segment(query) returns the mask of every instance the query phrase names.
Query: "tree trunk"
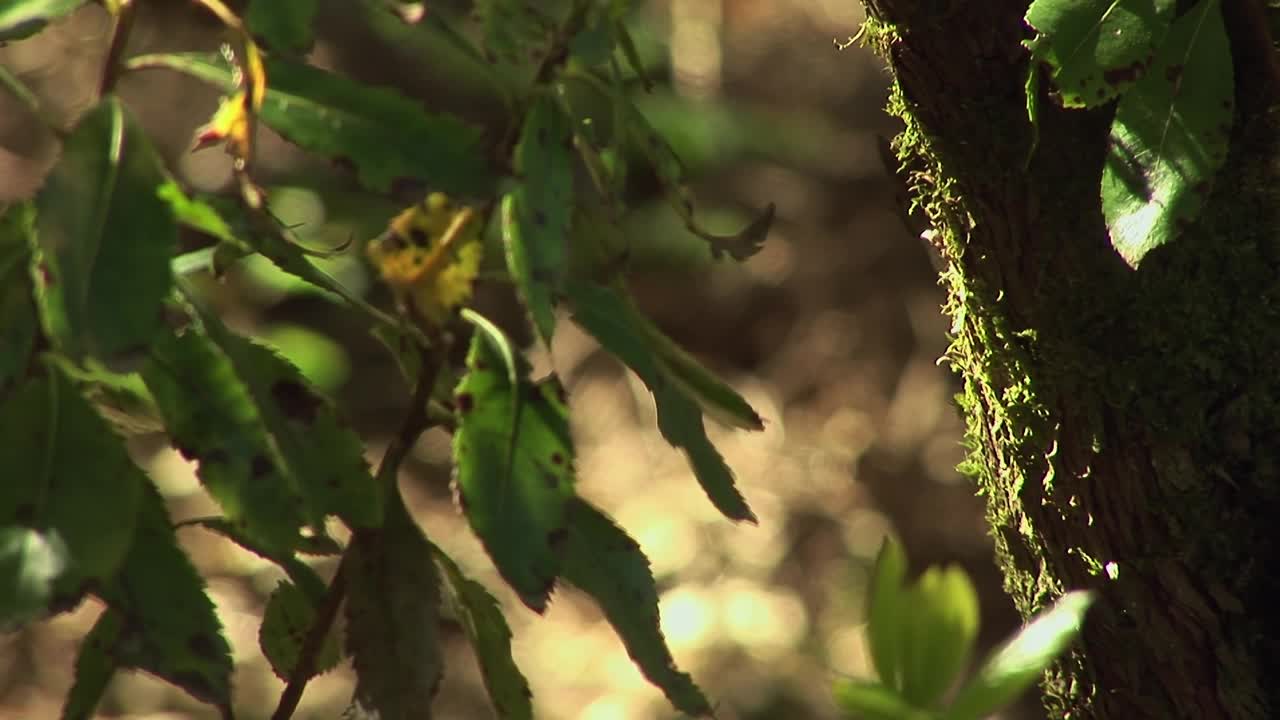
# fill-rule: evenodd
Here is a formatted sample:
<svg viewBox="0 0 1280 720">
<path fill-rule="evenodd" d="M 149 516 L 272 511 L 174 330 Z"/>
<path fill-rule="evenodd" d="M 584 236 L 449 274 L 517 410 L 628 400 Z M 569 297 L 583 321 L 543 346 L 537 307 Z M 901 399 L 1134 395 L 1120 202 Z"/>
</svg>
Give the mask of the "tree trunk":
<svg viewBox="0 0 1280 720">
<path fill-rule="evenodd" d="M 1027 69 L 1025 3 L 898 0 L 868 0 L 867 36 L 890 64 L 895 84 L 890 104 L 907 126 L 894 145 L 944 258 L 954 342 L 947 358 L 962 376 L 970 453 L 966 466 L 984 497 L 1007 590 L 1024 616 L 1036 612 L 1066 590 L 1090 588 L 1100 595 L 1075 652 L 1050 671 L 1045 687 L 1051 718 L 1280 718 L 1280 615 L 1269 607 L 1280 597 L 1277 514 L 1280 509 L 1280 188 L 1280 114 L 1271 112 L 1270 40 L 1257 38 L 1259 25 L 1236 17 L 1262 2 L 1225 0 L 1235 62 L 1237 113 L 1229 157 L 1199 222 L 1131 270 L 1110 246 L 1098 196 L 1112 109 L 1066 112 L 1047 100 L 1034 154 L 1024 92 Z"/>
</svg>

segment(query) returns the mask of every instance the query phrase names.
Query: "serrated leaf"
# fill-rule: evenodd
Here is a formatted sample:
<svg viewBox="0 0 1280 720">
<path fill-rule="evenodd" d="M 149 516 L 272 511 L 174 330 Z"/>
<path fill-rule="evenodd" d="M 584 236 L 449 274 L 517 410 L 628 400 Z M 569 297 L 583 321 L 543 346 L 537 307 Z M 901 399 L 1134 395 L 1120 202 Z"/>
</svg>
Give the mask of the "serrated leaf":
<svg viewBox="0 0 1280 720">
<path fill-rule="evenodd" d="M 318 600 L 292 583 L 281 580 L 273 591 L 267 601 L 259 631 L 259 644 L 273 671 L 280 678 L 287 681 L 296 667 L 305 640 L 316 618 Z M 324 673 L 336 666 L 342 657 L 339 637 L 335 628 L 331 627 L 328 636 L 314 660 L 313 668 L 316 674 Z"/>
<path fill-rule="evenodd" d="M 430 717 L 431 704 L 444 671 L 438 629 L 440 596 L 439 579 L 432 559 L 432 547 L 407 512 L 397 492 L 388 499 L 385 525 L 380 529 L 357 529 L 347 552 L 346 580 L 347 649 L 352 654 L 357 678 L 352 707 L 355 717 L 385 720 L 406 720 Z"/>
<path fill-rule="evenodd" d="M 118 572 L 135 537 L 135 525 L 143 486 L 150 484 L 128 456 L 123 444 L 56 368 L 50 368 L 48 374 L 20 385 L 0 407 L 0 468 L 4 468 L 5 481 L 0 483 L 0 527 L 20 526 L 40 531 L 51 547 L 64 546 L 66 560 L 44 598 L 48 606 L 64 607 L 77 601 L 87 580 L 104 581 Z M 0 608 L 0 626 L 30 616 L 29 608 Z M 29 572 L 46 573 L 51 567 L 18 567 L 19 576 Z M 45 554 L 23 553 L 26 560 L 39 561 Z"/>
<path fill-rule="evenodd" d="M 482 585 L 466 577 L 456 563 L 439 548 L 433 546 L 434 557 L 446 591 L 445 598 L 466 635 L 476 655 L 487 692 L 499 718 L 503 720 L 527 720 L 533 717 L 530 689 L 526 680 L 515 663 L 511 651 L 511 632 L 501 609 L 497 602 Z"/>
<path fill-rule="evenodd" d="M 575 499 L 569 503 L 569 523 L 564 555 L 564 579 L 593 597 L 622 641 L 629 655 L 649 681 L 660 688 L 675 708 L 690 715 L 699 716 L 711 714 L 711 705 L 690 677 L 677 669 L 660 628 L 657 591 L 648 561 L 636 542 L 603 513 L 581 499 Z"/>
<path fill-rule="evenodd" d="M 1081 632 L 1085 615 L 1094 600 L 1094 595 L 1086 590 L 1066 593 L 1048 610 L 1038 615 L 1012 638 L 994 651 L 975 676 L 958 694 L 948 713 L 949 720 L 978 720 L 1008 705 L 1040 678 L 1049 665 L 1068 647 Z"/>
<path fill-rule="evenodd" d="M 472 313 L 463 315 L 478 325 L 467 358 L 467 371 L 453 393 L 458 422 L 454 436 L 455 490 L 461 508 L 502 575 L 530 608 L 542 613 L 560 567 L 560 547 L 564 541 L 566 504 L 574 495 L 573 450 L 562 386 L 554 377 L 537 385 L 527 379 L 528 367 L 497 328 Z"/>
<path fill-rule="evenodd" d="M 29 255 L 34 239 L 35 207 L 31 201 L 12 204 L 0 214 L 0 397 L 23 376 L 32 358 L 39 326 L 33 295 L 33 287 L 28 273 Z"/>
<path fill-rule="evenodd" d="M 134 123 L 118 100 L 110 96 L 84 116 L 64 144 L 62 154 L 38 195 L 37 231 L 41 250 L 33 260 L 33 273 L 43 324 L 52 341 L 76 360 L 88 354 L 104 356 L 145 346 L 159 326 L 162 303 L 171 290 L 170 258 L 177 241 L 177 228 L 168 205 L 157 194 L 166 181 L 159 158 L 142 129 Z"/>
<path fill-rule="evenodd" d="M 873 578 L 868 588 L 868 626 L 870 653 L 878 675 L 885 686 L 898 691 L 903 687 L 902 663 L 906 652 L 902 642 L 901 626 L 906 616 L 902 601 L 907 562 L 903 547 L 891 539 L 886 538 L 876 559 Z"/>
<path fill-rule="evenodd" d="M 181 524 L 202 527 L 225 537 L 243 548 L 277 564 L 285 571 L 292 583 L 308 597 L 313 604 L 319 604 L 326 593 L 326 585 L 315 570 L 294 555 L 271 551 L 253 540 L 238 526 L 224 517 L 207 517 L 185 521 Z M 341 550 L 332 539 L 325 536 L 302 537 L 298 541 L 298 552 L 310 552 L 316 544 L 322 545 L 326 551 L 324 554 L 338 554 Z"/>
<path fill-rule="evenodd" d="M 677 357 L 671 352 L 675 345 L 661 334 L 617 288 L 570 282 L 567 289 L 574 320 L 613 354 L 636 373 L 654 395 L 660 432 L 670 444 L 685 451 L 699 482 L 715 506 L 730 519 L 755 521 L 755 517 L 736 488 L 732 472 L 706 435 L 700 404 L 741 427 L 759 427 L 759 417 L 739 395 L 687 356 Z"/>
<path fill-rule="evenodd" d="M 278 51 L 299 54 L 307 52 L 313 45 L 313 24 L 317 8 L 317 0 L 253 0 L 250 4 L 245 19 L 253 35 L 262 40 L 268 48 Z"/>
<path fill-rule="evenodd" d="M 360 183 L 377 192 L 389 192 L 398 181 L 416 181 L 451 194 L 471 196 L 485 194 L 496 178 L 487 162 L 479 131 L 450 115 L 429 113 L 418 103 L 389 88 L 371 87 L 321 69 L 282 58 L 267 59 L 265 66 L 269 84 L 258 118 L 286 139 L 312 152 L 353 163 Z M 132 58 L 126 65 L 131 68 L 168 68 L 204 80 L 230 93 L 236 89 L 230 67 L 217 55 L 193 53 L 148 55 Z"/>
<path fill-rule="evenodd" d="M 110 653 L 118 667 L 143 669 L 183 689 L 194 697 L 230 713 L 230 677 L 232 666 L 230 651 L 212 603 L 205 593 L 203 579 L 179 547 L 162 499 L 153 486 L 148 485 L 143 494 L 136 538 L 119 573 L 96 592 L 110 608 L 122 616 L 122 629 Z"/>
<path fill-rule="evenodd" d="M 1023 43 L 1036 59 L 1048 64 L 1062 103 L 1065 107 L 1094 107 L 1109 102 L 1126 90 L 1146 72 L 1172 21 L 1175 5 L 1174 0 L 1118 0 L 1082 2 L 1078 0 L 1035 0 L 1027 10 L 1025 22 L 1038 32 L 1036 37 Z"/>
<path fill-rule="evenodd" d="M 896 692 L 879 684 L 849 679 L 841 679 L 834 684 L 834 694 L 837 704 L 848 717 L 864 720 L 933 720 L 935 716 L 929 712 L 918 709 L 904 699 Z"/>
<path fill-rule="evenodd" d="M 904 597 L 898 609 L 901 637 L 902 696 L 920 708 L 935 707 L 946 691 L 950 689 L 969 662 L 978 628 L 978 603 L 976 591 L 965 572 L 957 567 L 940 568 L 934 567 L 927 569 Z"/>
<path fill-rule="evenodd" d="M 121 615 L 108 607 L 99 617 L 80 645 L 74 672 L 74 682 L 66 697 L 61 716 L 63 720 L 89 720 L 94 717 L 96 709 L 118 667 L 112 651 L 122 632 Z"/>
<path fill-rule="evenodd" d="M 573 171 L 569 121 L 553 98 L 545 94 L 537 97 L 527 115 L 514 154 L 515 170 L 522 179 L 516 189 L 502 199 L 502 226 L 508 268 L 544 342 L 550 344 L 554 329 L 554 302 L 567 271 L 568 242 L 573 206 Z"/>
<path fill-rule="evenodd" d="M 34 35 L 43 29 L 48 23 L 77 9 L 88 2 L 85 0 L 7 0 L 0 8 L 0 42 L 18 40 Z"/>
<path fill-rule="evenodd" d="M 1234 88 L 1231 52 L 1218 0 L 1201 0 L 1174 23 L 1150 70 L 1120 101 L 1113 122 L 1101 185 L 1103 210 L 1113 247 L 1135 269 L 1149 251 L 1173 240 L 1197 217 L 1211 190 L 1214 177 L 1225 160 L 1233 120 Z"/>
</svg>

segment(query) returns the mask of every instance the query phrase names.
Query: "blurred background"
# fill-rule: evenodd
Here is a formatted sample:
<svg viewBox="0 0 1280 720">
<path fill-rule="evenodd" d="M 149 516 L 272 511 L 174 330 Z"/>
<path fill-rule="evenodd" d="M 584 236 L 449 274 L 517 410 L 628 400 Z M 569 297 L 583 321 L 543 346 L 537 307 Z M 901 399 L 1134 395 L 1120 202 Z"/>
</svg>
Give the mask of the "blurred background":
<svg viewBox="0 0 1280 720">
<path fill-rule="evenodd" d="M 887 533 L 902 538 L 916 567 L 955 561 L 970 571 L 982 594 L 985 648 L 1017 623 L 992 562 L 979 499 L 954 469 L 963 455 L 954 376 L 936 362 L 948 343 L 942 295 L 925 246 L 903 222 L 901 190 L 885 170 L 877 145 L 897 131 L 883 110 L 888 77 L 881 63 L 862 48 L 838 49 L 863 20 L 855 0 L 653 0 L 641 3 L 630 24 L 657 86 L 638 103 L 690 166 L 701 218 L 729 230 L 771 201 L 779 216 L 763 252 L 742 265 L 713 262 L 642 178 L 633 187 L 636 210 L 625 229 L 632 246 L 633 288 L 657 323 L 740 389 L 767 420 L 762 434 L 711 428 L 760 524 L 732 525 L 705 501 L 683 458 L 657 435 L 649 393 L 572 324 L 562 323 L 552 350 L 538 356 L 538 367 L 557 370 L 569 388 L 578 450 L 579 491 L 609 513 L 644 547 L 659 583 L 663 626 L 677 661 L 713 697 L 719 718 L 836 718 L 829 682 L 840 674 L 869 676 L 862 595 L 874 555 Z M 524 608 L 501 582 L 448 496 L 449 437 L 435 430 L 422 437 L 400 481 L 422 528 L 501 600 L 513 627 L 516 659 L 530 680 L 539 717 L 620 720 L 675 717 L 663 697 L 634 668 L 612 631 L 585 596 L 561 589 L 542 618 Z M 208 291 L 232 325 L 277 347 L 338 402 L 368 440 L 370 462 L 376 462 L 405 409 L 408 393 L 392 362 L 358 318 L 261 262 L 243 262 Z M 442 53 L 428 35 L 369 3 L 322 2 L 313 62 L 371 83 L 389 85 L 490 128 L 501 128 L 501 111 L 463 61 Z M 406 198 L 371 198 L 340 170 L 262 130 L 259 168 L 277 214 L 311 244 L 327 248 L 376 235 Z M 277 568 L 198 528 L 178 533 L 206 577 L 235 652 L 238 718 L 267 718 L 283 687 L 259 651 L 256 634 L 264 601 L 283 575 Z M 90 5 L 31 39 L 0 47 L 0 63 L 34 89 L 53 116 L 68 125 L 91 104 L 110 29 L 105 11 Z M 193 130 L 215 110 L 218 93 L 187 78 L 153 71 L 124 77 L 119 90 L 182 181 L 200 192 L 232 192 L 229 159 L 217 150 L 188 153 Z M 71 681 L 75 651 L 102 608 L 89 600 L 75 611 L 0 638 L 0 718 L 54 718 Z M 32 196 L 57 154 L 57 144 L 6 95 L 0 93 L 0 201 Z M 129 52 L 217 49 L 220 28 L 185 3 L 145 3 Z M 118 675 L 99 710 L 104 718 L 213 717 L 180 691 L 141 673 Z M 167 495 L 175 521 L 217 512 L 184 460 L 155 437 L 131 440 L 134 454 Z M 492 718 L 466 638 L 448 628 L 449 667 L 435 717 Z M 353 679 L 348 664 L 311 682 L 297 717 L 336 718 L 349 700 Z M 386 303 L 356 245 L 324 267 L 354 289 Z M 516 329 L 522 321 L 508 286 L 494 282 L 479 289 L 481 307 Z M 1032 700 L 1006 717 L 1035 718 Z M 432 10 L 466 12 L 465 4 L 440 2 Z M 316 568 L 329 577 L 333 559 L 319 559 Z"/>
</svg>

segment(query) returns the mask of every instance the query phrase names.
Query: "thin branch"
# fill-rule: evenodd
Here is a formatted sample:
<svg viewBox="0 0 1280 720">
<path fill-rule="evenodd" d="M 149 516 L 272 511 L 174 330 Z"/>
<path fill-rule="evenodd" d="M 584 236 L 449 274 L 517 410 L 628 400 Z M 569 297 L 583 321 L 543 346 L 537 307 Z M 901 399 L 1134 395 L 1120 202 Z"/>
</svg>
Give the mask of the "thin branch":
<svg viewBox="0 0 1280 720">
<path fill-rule="evenodd" d="M 345 571 L 350 549 L 349 545 L 303 642 L 298 659 L 271 720 L 289 720 L 295 711 L 308 682 L 315 674 L 316 662 L 344 600 L 346 588 Z M 446 353 L 446 348 L 440 347 L 426 357 L 419 375 L 410 406 L 398 432 L 385 452 L 376 474 L 378 484 L 383 492 L 398 493 L 396 479 L 398 471 L 422 432 L 432 426 L 428 411 L 428 404 Z M 426 348 L 419 349 L 426 354 Z"/>
<path fill-rule="evenodd" d="M 102 75 L 99 87 L 99 98 L 113 92 L 121 73 L 121 63 L 133 25 L 135 4 L 130 0 L 123 0 L 116 6 L 110 45 L 104 62 Z"/>
</svg>

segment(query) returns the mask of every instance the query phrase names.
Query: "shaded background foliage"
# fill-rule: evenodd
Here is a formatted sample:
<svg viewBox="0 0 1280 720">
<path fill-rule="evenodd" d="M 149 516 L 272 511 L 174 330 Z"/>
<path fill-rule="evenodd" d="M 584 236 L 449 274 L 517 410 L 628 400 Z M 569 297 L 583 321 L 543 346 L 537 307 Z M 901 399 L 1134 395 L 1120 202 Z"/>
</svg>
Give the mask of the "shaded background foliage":
<svg viewBox="0 0 1280 720">
<path fill-rule="evenodd" d="M 859 593 L 884 532 L 898 532 L 918 565 L 957 560 L 973 572 L 983 594 L 984 640 L 997 640 L 1014 622 L 991 561 L 977 497 L 953 469 L 962 456 L 953 380 L 936 363 L 946 344 L 942 297 L 925 248 L 903 224 L 898 187 L 883 171 L 876 140 L 897 130 L 881 112 L 886 81 L 875 60 L 861 50 L 836 51 L 831 40 L 853 34 L 861 17 L 854 3 L 831 0 L 654 0 L 638 14 L 635 31 L 659 85 L 640 105 L 693 170 L 695 195 L 709 218 L 735 228 L 751 209 L 776 201 L 779 219 L 763 252 L 743 265 L 717 265 L 658 200 L 653 179 L 635 178 L 632 192 L 655 200 L 626 231 L 649 247 L 634 258 L 636 295 L 664 329 L 735 383 L 767 420 L 765 433 L 745 435 L 712 428 L 761 524 L 731 526 L 701 496 L 682 457 L 658 437 L 647 392 L 575 327 L 565 323 L 542 367 L 556 366 L 571 395 L 579 453 L 579 490 L 628 529 L 655 564 L 666 633 L 678 660 L 715 700 L 721 718 L 835 717 L 828 690 L 831 672 L 867 674 Z M 574 591 L 558 591 L 544 619 L 529 613 L 502 582 L 448 498 L 449 437 L 435 430 L 422 438 L 401 478 L 412 510 L 431 536 L 490 588 L 510 612 L 516 655 L 533 688 L 543 718 L 663 718 L 673 713 L 659 692 L 643 680 L 593 606 Z M 397 372 L 362 324 L 258 262 L 248 262 L 208 290 L 228 321 L 278 347 L 346 409 L 377 458 L 408 400 Z M 392 16 L 322 1 L 315 61 L 366 82 L 390 85 L 500 132 L 502 110 L 462 67 L 424 44 Z M 258 617 L 282 572 L 202 529 L 186 528 L 178 536 L 206 577 L 234 648 L 238 713 L 263 717 L 281 689 L 257 646 Z M 371 203 L 342 172 L 262 131 L 258 175 L 272 187 L 275 210 L 309 242 L 331 245 L 376 234 L 398 205 Z M 0 62 L 36 89 L 57 118 L 70 120 L 89 106 L 108 38 L 105 12 L 90 6 L 33 40 L 0 49 Z M 88 601 L 78 611 L 0 638 L 0 717 L 54 717 L 70 683 L 75 647 L 101 609 Z M 191 133 L 216 108 L 217 92 L 177 75 L 150 72 L 124 77 L 119 91 L 184 181 L 207 191 L 231 186 L 228 159 L 217 152 L 187 154 Z M 55 158 L 56 144 L 0 95 L 0 199 L 31 196 Z M 218 29 L 185 4 L 146 4 L 130 51 L 217 49 Z M 163 487 L 174 521 L 210 514 L 215 508 L 177 453 L 141 438 L 130 448 Z M 137 673 L 118 675 L 101 712 L 132 717 L 208 713 L 180 691 Z M 445 628 L 452 663 L 436 708 L 440 717 L 488 717 L 490 712 L 459 629 Z M 350 697 L 352 676 L 341 668 L 313 680 L 298 716 L 332 716 Z M 382 293 L 355 252 L 328 267 L 348 285 L 378 297 Z M 504 287 L 479 296 L 485 311 L 516 320 Z"/>
</svg>

